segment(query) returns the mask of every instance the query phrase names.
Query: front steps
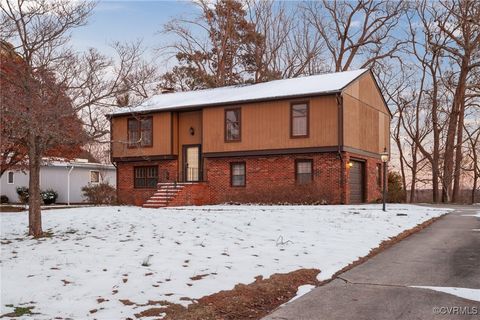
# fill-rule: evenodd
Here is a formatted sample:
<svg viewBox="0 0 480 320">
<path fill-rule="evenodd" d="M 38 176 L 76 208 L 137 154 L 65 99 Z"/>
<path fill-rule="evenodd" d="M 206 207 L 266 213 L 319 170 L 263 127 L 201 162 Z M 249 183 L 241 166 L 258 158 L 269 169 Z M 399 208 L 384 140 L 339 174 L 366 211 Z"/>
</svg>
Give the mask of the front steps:
<svg viewBox="0 0 480 320">
<path fill-rule="evenodd" d="M 184 183 L 159 183 L 157 186 L 157 191 L 148 199 L 146 203 L 143 204 L 143 207 L 148 208 L 156 208 L 167 207 L 168 205 L 177 195 L 184 187 Z"/>
<path fill-rule="evenodd" d="M 157 190 L 143 205 L 144 208 L 161 208 L 171 206 L 205 205 L 211 203 L 211 196 L 210 189 L 206 182 L 191 182 L 175 183 L 159 183 L 157 186 Z"/>
</svg>

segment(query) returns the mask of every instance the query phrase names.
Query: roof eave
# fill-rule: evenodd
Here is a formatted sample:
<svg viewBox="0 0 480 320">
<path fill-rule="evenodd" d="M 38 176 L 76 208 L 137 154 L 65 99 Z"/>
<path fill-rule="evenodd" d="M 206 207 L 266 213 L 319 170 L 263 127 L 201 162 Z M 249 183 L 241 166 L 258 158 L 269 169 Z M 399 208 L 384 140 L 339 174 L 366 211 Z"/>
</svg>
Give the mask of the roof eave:
<svg viewBox="0 0 480 320">
<path fill-rule="evenodd" d="M 269 97 L 254 99 L 241 100 L 226 102 L 211 103 L 180 106 L 161 108 L 157 109 L 145 110 L 133 110 L 120 113 L 107 114 L 106 117 L 109 119 L 116 117 L 136 115 L 139 114 L 148 114 L 162 112 L 179 111 L 183 111 L 200 109 L 210 107 L 228 106 L 242 104 L 254 103 L 261 102 L 276 101 L 290 99 L 299 99 L 307 97 L 313 97 L 331 95 L 337 94 L 342 92 L 343 88 L 342 89 L 329 91 L 317 92 L 312 93 L 283 96 Z"/>
</svg>

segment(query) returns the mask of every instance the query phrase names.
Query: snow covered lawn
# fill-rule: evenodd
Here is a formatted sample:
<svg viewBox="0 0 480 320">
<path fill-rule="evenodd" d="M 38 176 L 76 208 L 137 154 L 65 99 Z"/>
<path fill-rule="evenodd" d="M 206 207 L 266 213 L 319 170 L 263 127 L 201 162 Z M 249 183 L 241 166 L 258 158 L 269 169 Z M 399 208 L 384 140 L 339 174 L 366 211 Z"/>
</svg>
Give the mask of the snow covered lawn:
<svg viewBox="0 0 480 320">
<path fill-rule="evenodd" d="M 188 299 L 196 299 L 219 291 L 232 289 L 236 283 L 251 283 L 258 274 L 267 277 L 275 273 L 284 273 L 303 268 L 320 268 L 319 280 L 328 279 L 337 271 L 358 258 L 366 255 L 383 241 L 434 217 L 440 216 L 449 210 L 407 205 L 389 205 L 389 212 L 381 212 L 381 205 L 361 205 L 357 206 L 217 206 L 152 209 L 133 207 L 96 207 L 43 211 L 44 230 L 53 232 L 52 237 L 36 240 L 26 237 L 27 213 L 1 213 L 1 314 L 14 311 L 12 306 L 35 306 L 36 319 L 51 319 L 55 317 L 117 319 L 129 317 L 149 307 L 128 306 L 121 303 L 120 299 L 127 299 L 136 303 L 145 303 L 149 300 L 164 300 L 185 305 L 190 303 Z"/>
</svg>

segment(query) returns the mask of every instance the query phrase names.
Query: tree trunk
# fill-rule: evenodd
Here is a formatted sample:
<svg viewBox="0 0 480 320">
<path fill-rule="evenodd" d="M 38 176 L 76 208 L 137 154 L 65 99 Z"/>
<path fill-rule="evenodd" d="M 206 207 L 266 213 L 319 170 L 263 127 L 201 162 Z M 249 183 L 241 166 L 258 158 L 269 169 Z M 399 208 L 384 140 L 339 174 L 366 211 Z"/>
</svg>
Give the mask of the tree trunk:
<svg viewBox="0 0 480 320">
<path fill-rule="evenodd" d="M 29 149 L 29 202 L 29 234 L 37 238 L 41 237 L 43 234 L 42 230 L 41 213 L 40 181 L 40 171 L 41 157 L 38 155 L 34 136 L 29 140 L 32 144 Z"/>
<path fill-rule="evenodd" d="M 475 172 L 474 176 L 472 189 L 471 196 L 471 202 L 472 204 L 476 203 L 475 200 L 475 196 L 477 187 L 478 177 L 478 176 Z"/>
<path fill-rule="evenodd" d="M 454 182 L 453 187 L 452 202 L 459 202 L 460 185 L 461 175 L 461 168 L 463 157 L 462 146 L 463 148 L 463 137 L 464 123 L 465 103 L 463 99 L 460 105 L 460 109 L 457 130 L 457 137 L 456 152 L 455 161 Z"/>
</svg>

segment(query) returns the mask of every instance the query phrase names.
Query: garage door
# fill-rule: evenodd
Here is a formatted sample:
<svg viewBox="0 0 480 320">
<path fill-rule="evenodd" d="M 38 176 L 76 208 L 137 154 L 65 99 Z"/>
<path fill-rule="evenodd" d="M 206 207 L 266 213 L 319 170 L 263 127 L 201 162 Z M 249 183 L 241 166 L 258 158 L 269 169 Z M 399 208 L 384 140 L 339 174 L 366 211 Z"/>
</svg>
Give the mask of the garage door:
<svg viewBox="0 0 480 320">
<path fill-rule="evenodd" d="M 350 203 L 364 203 L 364 162 L 359 161 L 355 161 L 351 160 L 352 165 L 350 168 L 349 176 L 350 198 Z"/>
</svg>

